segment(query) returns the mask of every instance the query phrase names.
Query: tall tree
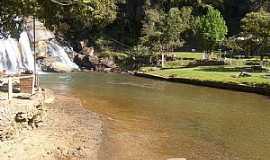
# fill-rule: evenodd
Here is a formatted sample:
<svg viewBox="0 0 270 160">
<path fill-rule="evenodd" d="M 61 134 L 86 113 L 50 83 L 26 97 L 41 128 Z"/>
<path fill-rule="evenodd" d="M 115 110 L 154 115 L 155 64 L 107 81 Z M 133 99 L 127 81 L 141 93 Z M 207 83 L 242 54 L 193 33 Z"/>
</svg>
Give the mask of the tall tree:
<svg viewBox="0 0 270 160">
<path fill-rule="evenodd" d="M 183 46 L 184 43 L 183 34 L 186 31 L 190 28 L 190 25 L 192 9 L 188 7 L 183 7 L 183 8 L 179 10 L 178 8 L 171 8 L 168 12 L 161 10 L 155 9 L 151 9 L 147 10 L 146 15 L 146 19 L 145 19 L 142 31 L 143 35 L 142 34 L 141 41 L 142 45 L 147 47 L 148 48 L 153 52 L 158 52 L 162 54 L 162 66 L 163 68 L 164 56 L 164 52 L 169 51 L 173 51 L 175 48 Z"/>
<path fill-rule="evenodd" d="M 207 14 L 203 16 L 198 18 L 197 23 L 197 34 L 202 48 L 207 54 L 213 51 L 217 45 L 221 43 L 225 38 L 228 31 L 225 21 L 219 11 L 213 8 L 214 7 L 209 7 L 208 10 Z"/>
<path fill-rule="evenodd" d="M 251 12 L 246 15 L 245 18 L 243 18 L 241 22 L 242 22 L 241 28 L 242 28 L 244 33 L 248 38 L 251 41 L 256 44 L 258 53 L 261 55 L 261 60 L 263 60 L 263 52 L 269 47 L 270 29 L 270 13 L 262 9 L 260 10 L 255 12 Z"/>
<path fill-rule="evenodd" d="M 192 9 L 190 8 L 185 7 L 180 10 L 177 8 L 171 8 L 168 13 L 155 9 L 149 9 L 147 12 L 146 20 L 144 22 L 143 31 L 143 35 L 141 39 L 142 44 L 150 48 L 151 50 L 156 51 L 171 51 L 176 48 L 182 46 L 184 42 L 182 35 L 190 26 L 190 24 Z"/>
</svg>

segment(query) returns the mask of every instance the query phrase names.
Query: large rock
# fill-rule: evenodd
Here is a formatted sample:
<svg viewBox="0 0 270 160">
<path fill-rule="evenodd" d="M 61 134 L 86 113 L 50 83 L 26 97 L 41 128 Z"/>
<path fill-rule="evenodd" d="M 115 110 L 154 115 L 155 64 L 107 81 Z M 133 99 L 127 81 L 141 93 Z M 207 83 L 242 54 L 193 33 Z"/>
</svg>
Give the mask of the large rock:
<svg viewBox="0 0 270 160">
<path fill-rule="evenodd" d="M 85 55 L 77 54 L 74 58 L 74 63 L 76 63 L 79 67 L 83 69 L 87 69 L 91 70 L 92 69 L 96 70 L 97 67 L 99 63 L 99 61 L 98 57 L 94 56 Z"/>
<path fill-rule="evenodd" d="M 36 43 L 36 51 L 37 57 L 35 58 L 46 58 L 48 55 L 47 56 L 48 52 L 48 46 L 46 41 L 40 41 Z"/>
<path fill-rule="evenodd" d="M 89 47 L 87 46 L 87 42 L 83 41 L 80 42 L 82 50 L 78 53 L 75 56 L 73 60 L 81 69 L 86 69 L 90 70 L 101 71 L 110 72 L 117 68 L 117 66 L 115 63 L 113 58 L 107 57 L 100 58 L 95 54 L 94 49 L 93 47 Z"/>
<path fill-rule="evenodd" d="M 68 72 L 72 72 L 74 70 L 67 65 L 60 62 L 54 62 L 50 64 L 49 69 L 50 70 L 53 72 L 57 72 L 60 73 L 64 72 L 64 73 Z"/>
<path fill-rule="evenodd" d="M 49 40 L 50 39 L 54 39 L 55 37 L 53 33 L 47 30 L 43 23 L 40 21 L 36 19 L 35 22 L 35 40 L 36 42 Z M 32 17 L 28 17 L 26 18 L 25 19 L 25 27 L 29 35 L 29 37 L 32 43 L 33 41 L 34 43 L 33 24 L 33 19 Z"/>
<path fill-rule="evenodd" d="M 47 58 L 46 58 L 41 61 L 41 69 L 46 72 L 55 72 L 62 73 L 73 72 L 71 71 L 75 70 L 66 64 L 62 63 L 56 60 L 58 59 L 51 57 Z"/>
<path fill-rule="evenodd" d="M 11 101 L 5 100 L 0 101 L 0 141 L 10 140 L 11 139 L 15 136 L 23 129 L 32 129 L 40 126 L 41 122 L 45 121 L 45 112 L 46 112 L 43 107 L 44 97 L 45 92 L 39 92 L 35 95 L 31 96 L 28 100 L 24 99 L 14 98 Z"/>
<path fill-rule="evenodd" d="M 94 55 L 94 48 L 92 47 L 87 47 L 86 44 L 87 42 L 82 41 L 80 42 L 82 49 L 80 52 L 80 54 L 85 55 L 87 55 L 93 57 Z"/>
<path fill-rule="evenodd" d="M 101 60 L 101 64 L 105 66 L 107 68 L 116 68 L 117 66 L 114 61 L 113 58 L 104 58 Z"/>
</svg>

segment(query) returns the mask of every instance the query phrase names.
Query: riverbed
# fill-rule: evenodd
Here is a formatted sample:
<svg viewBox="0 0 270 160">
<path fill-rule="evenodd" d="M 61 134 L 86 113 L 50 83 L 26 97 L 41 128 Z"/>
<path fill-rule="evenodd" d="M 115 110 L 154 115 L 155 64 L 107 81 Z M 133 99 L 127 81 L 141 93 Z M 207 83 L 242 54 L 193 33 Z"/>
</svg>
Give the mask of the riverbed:
<svg viewBox="0 0 270 160">
<path fill-rule="evenodd" d="M 111 73 L 109 74 L 93 72 L 89 73 L 55 74 L 41 75 L 41 82 L 42 86 L 53 89 L 56 93 L 79 97 L 83 105 L 88 109 L 102 115 L 104 123 L 103 143 L 99 153 L 99 160 L 137 160 L 141 159 L 154 160 L 164 160 L 170 158 L 185 158 L 189 160 L 245 160 L 249 159 L 256 160 L 266 160 L 270 159 L 270 154 L 269 150 L 270 146 L 270 98 L 255 94 L 239 92 L 167 82 Z"/>
</svg>

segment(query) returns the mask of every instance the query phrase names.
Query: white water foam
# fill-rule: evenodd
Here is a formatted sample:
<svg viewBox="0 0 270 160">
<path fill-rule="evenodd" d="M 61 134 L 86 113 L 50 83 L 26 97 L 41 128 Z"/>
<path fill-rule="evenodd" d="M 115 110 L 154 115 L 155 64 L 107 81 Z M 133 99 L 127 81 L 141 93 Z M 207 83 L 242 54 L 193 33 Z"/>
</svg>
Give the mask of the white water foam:
<svg viewBox="0 0 270 160">
<path fill-rule="evenodd" d="M 34 71 L 34 62 L 33 49 L 32 49 L 30 40 L 27 33 L 25 31 L 21 33 L 19 41 L 15 39 L 11 38 L 4 39 L 0 39 L 0 71 L 5 71 L 6 74 L 14 74 L 18 73 L 23 70 Z M 48 44 L 49 55 L 53 57 L 56 57 L 59 61 L 60 62 L 67 65 L 68 66 L 72 69 L 79 69 L 79 67 L 74 63 L 71 60 L 68 56 L 63 47 L 62 47 L 55 41 L 50 41 L 46 44 Z"/>
</svg>

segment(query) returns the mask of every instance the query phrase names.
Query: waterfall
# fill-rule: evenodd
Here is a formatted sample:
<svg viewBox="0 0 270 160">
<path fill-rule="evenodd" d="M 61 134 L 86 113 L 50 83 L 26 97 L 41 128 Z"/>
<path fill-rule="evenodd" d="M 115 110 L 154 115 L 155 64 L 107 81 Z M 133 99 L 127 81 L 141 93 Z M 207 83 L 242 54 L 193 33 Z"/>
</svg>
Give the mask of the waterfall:
<svg viewBox="0 0 270 160">
<path fill-rule="evenodd" d="M 32 52 L 30 44 L 31 44 L 27 34 L 27 32 L 22 32 L 20 36 L 19 42 L 20 46 L 21 53 L 22 57 L 22 64 L 27 70 L 34 71 L 34 61 L 33 52 Z"/>
<path fill-rule="evenodd" d="M 56 41 L 52 40 L 48 42 L 48 52 L 49 56 L 54 57 L 56 57 L 61 63 L 66 64 L 66 65 L 71 67 L 73 69 L 79 69 L 79 68 L 76 64 L 71 61 L 68 55 L 64 49 L 64 48 L 59 45 Z"/>
<path fill-rule="evenodd" d="M 18 73 L 22 71 L 34 71 L 34 60 L 33 51 L 31 47 L 31 41 L 26 31 L 22 32 L 18 42 L 17 40 L 12 38 L 4 39 L 0 39 L 0 72 L 4 70 L 6 74 L 14 74 Z M 71 69 L 71 70 L 78 69 L 80 68 L 76 65 L 76 64 L 72 62 L 68 55 L 65 51 L 63 47 L 58 44 L 56 40 L 52 40 L 50 41 L 45 41 L 47 44 L 49 57 L 54 57 L 58 60 L 56 61 L 65 65 Z"/>
<path fill-rule="evenodd" d="M 25 70 L 32 71 L 34 70 L 34 62 L 33 53 L 30 46 L 30 42 L 25 31 L 20 35 L 20 39 L 19 42 L 15 39 L 11 38 L 5 39 L 0 40 L 0 71 L 4 71 L 8 74 L 15 74 L 20 72 L 21 71 Z"/>
<path fill-rule="evenodd" d="M 6 40 L 0 40 L 0 68 L 3 70 L 1 71 L 6 70 L 12 70 L 8 68 L 12 68 L 10 66 L 11 62 L 10 62 L 6 49 L 6 45 L 5 47 L 6 43 Z"/>
<path fill-rule="evenodd" d="M 6 73 L 11 74 L 17 73 L 20 69 L 22 69 L 21 55 L 18 42 L 14 39 L 10 38 L 4 40 L 0 40 L 0 70 L 4 71 L 5 69 Z"/>
</svg>

